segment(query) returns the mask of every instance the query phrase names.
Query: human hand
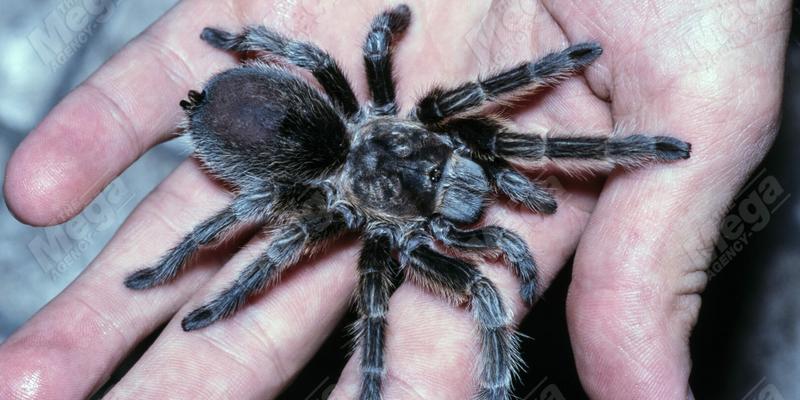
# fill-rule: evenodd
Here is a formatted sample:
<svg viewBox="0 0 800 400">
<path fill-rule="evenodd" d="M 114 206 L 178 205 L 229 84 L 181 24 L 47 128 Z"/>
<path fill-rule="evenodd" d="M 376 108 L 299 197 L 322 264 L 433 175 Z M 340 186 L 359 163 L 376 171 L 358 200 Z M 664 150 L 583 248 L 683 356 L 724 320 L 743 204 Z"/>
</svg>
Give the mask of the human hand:
<svg viewBox="0 0 800 400">
<path fill-rule="evenodd" d="M 671 132 L 692 143 L 694 153 L 685 166 L 614 175 L 608 179 L 577 250 L 567 306 L 570 335 L 582 384 L 591 398 L 681 398 L 690 393 L 688 382 L 691 366 L 688 342 L 701 303 L 700 294 L 707 281 L 706 269 L 721 219 L 736 193 L 769 148 L 776 132 L 781 98 L 784 62 L 792 2 L 712 1 L 690 3 L 577 1 L 545 2 L 570 38 L 593 37 L 605 45 L 606 55 L 585 76 L 595 94 L 610 101 L 609 112 L 616 126 Z"/>
<path fill-rule="evenodd" d="M 702 247 L 715 229 L 717 217 L 771 142 L 780 95 L 782 62 L 790 5 L 778 2 L 748 12 L 747 4 L 709 1 L 691 5 L 610 5 L 562 2 L 524 7 L 530 18 L 530 30 L 490 28 L 506 23 L 506 9 L 498 5 L 467 6 L 444 2 L 410 4 L 415 17 L 395 56 L 400 103 L 407 108 L 431 82 L 457 82 L 472 78 L 493 54 L 510 57 L 498 66 L 536 57 L 572 42 L 595 40 L 604 45 L 605 55 L 581 77 L 566 82 L 515 116 L 517 124 L 532 131 L 539 127 L 609 131 L 615 126 L 668 133 L 693 143 L 693 159 L 678 164 L 613 175 L 606 183 L 591 221 L 597 185 L 565 181 L 557 215 L 541 217 L 510 207 L 493 207 L 486 219 L 519 231 L 538 257 L 545 286 L 572 253 L 587 222 L 590 226 L 578 249 L 570 298 L 570 327 L 582 382 L 593 397 L 685 398 L 689 368 L 687 341 L 703 285 L 702 260 L 688 259 L 680 249 Z M 156 342 L 111 393 L 110 397 L 262 398 L 275 396 L 312 354 L 343 313 L 355 284 L 354 245 L 340 246 L 312 262 L 301 265 L 232 318 L 195 333 L 180 330 L 180 319 L 231 280 L 253 255 L 249 250 L 228 259 L 229 251 L 207 251 L 173 283 L 144 292 L 131 292 L 121 284 L 127 274 L 156 260 L 191 227 L 221 207 L 230 197 L 189 159 L 139 206 L 105 249 L 79 278 L 0 347 L 0 395 L 17 396 L 31 379 L 40 398 L 81 398 L 97 388 L 132 346 L 165 321 L 172 319 Z M 298 30 L 333 54 L 347 71 L 362 102 L 366 97 L 359 45 L 371 17 L 388 6 L 380 2 L 338 2 L 334 5 L 281 7 L 278 1 L 214 2 L 184 1 L 129 45 L 61 103 L 23 143 L 10 161 L 5 187 L 8 204 L 21 220 L 38 225 L 57 223 L 73 215 L 146 149 L 170 137 L 182 114 L 178 102 L 213 73 L 235 65 L 234 59 L 197 39 L 204 26 L 218 26 L 234 30 L 248 23 L 283 24 L 289 31 Z M 474 333 L 469 314 L 412 285 L 403 284 L 390 303 L 386 398 L 467 398 L 473 393 Z M 486 270 L 511 301 L 517 319 L 526 311 L 515 295 L 518 284 L 511 273 L 500 267 Z M 352 398 L 358 391 L 357 363 L 350 362 L 331 398 Z M 490 46 L 468 46 L 465 41 L 482 18 L 493 34 Z M 259 235 L 247 246 L 259 249 L 266 240 Z M 736 23 L 730 30 L 719 21 Z"/>
</svg>

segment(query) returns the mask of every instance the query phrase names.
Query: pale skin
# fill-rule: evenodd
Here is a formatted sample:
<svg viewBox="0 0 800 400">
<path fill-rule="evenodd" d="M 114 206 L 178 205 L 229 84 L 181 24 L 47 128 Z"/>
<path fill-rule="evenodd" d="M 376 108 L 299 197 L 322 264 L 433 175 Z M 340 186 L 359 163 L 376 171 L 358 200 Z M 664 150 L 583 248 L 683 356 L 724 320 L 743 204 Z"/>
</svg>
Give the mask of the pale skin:
<svg viewBox="0 0 800 400">
<path fill-rule="evenodd" d="M 514 115 L 515 124 L 529 131 L 544 129 L 639 132 L 668 134 L 693 143 L 692 159 L 630 172 L 615 171 L 606 181 L 562 181 L 557 214 L 542 217 L 515 206 L 493 205 L 486 220 L 520 231 L 537 256 L 546 285 L 575 251 L 576 255 L 567 304 L 569 330 L 581 382 L 590 397 L 602 399 L 640 398 L 683 399 L 691 396 L 688 379 L 691 368 L 688 340 L 697 315 L 706 278 L 704 271 L 719 218 L 741 184 L 766 153 L 776 133 L 791 8 L 791 1 L 704 0 L 692 2 L 659 1 L 544 0 L 521 8 L 532 21 L 521 27 L 508 22 L 507 9 L 521 6 L 511 2 L 409 1 L 414 21 L 395 53 L 399 100 L 406 109 L 432 82 L 459 82 L 489 68 L 500 53 L 505 65 L 591 39 L 603 45 L 606 53 L 581 76 L 545 93 Z M 180 330 L 180 319 L 228 283 L 267 239 L 256 235 L 242 252 L 235 255 L 236 244 L 206 251 L 170 285 L 136 293 L 122 286 L 125 275 L 152 263 L 196 223 L 222 207 L 231 196 L 189 159 L 144 200 L 94 262 L 74 282 L 0 346 L 0 398 L 82 399 L 98 388 L 133 346 L 163 323 L 170 321 L 155 343 L 110 394 L 110 398 L 274 398 L 308 360 L 343 315 L 356 282 L 357 244 L 345 241 L 310 262 L 304 262 L 233 317 L 191 334 Z M 299 2 L 276 16 L 274 1 L 183 1 L 177 5 L 66 97 L 21 144 L 9 162 L 4 190 L 9 209 L 22 221 L 39 227 L 62 222 L 78 213 L 107 183 L 150 147 L 172 138 L 182 113 L 177 103 L 214 73 L 235 65 L 234 57 L 209 47 L 197 37 L 205 25 L 235 30 L 246 23 L 278 24 L 288 33 L 311 39 L 334 55 L 348 74 L 362 102 L 367 98 L 359 47 L 371 17 L 390 5 L 381 1 L 337 2 L 335 6 Z M 452 306 L 408 282 L 397 290 L 390 303 L 385 398 L 465 399 L 472 395 L 475 335 L 468 311 Z M 528 312 L 516 295 L 518 283 L 503 266 L 488 264 L 482 269 L 499 284 L 519 320 Z M 355 399 L 358 389 L 357 360 L 350 360 L 330 398 Z M 470 41 L 482 19 L 490 40 Z"/>
</svg>

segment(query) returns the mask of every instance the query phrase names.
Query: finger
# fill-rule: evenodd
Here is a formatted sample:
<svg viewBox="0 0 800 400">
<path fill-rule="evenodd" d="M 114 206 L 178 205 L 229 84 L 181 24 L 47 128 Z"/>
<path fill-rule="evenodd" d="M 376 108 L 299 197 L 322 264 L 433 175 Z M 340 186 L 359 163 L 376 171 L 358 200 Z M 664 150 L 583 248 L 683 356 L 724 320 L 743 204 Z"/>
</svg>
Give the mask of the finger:
<svg viewBox="0 0 800 400">
<path fill-rule="evenodd" d="M 577 252 L 568 301 L 568 319 L 579 375 L 586 391 L 592 398 L 686 398 L 691 395 L 688 382 L 691 365 L 688 341 L 700 304 L 700 294 L 707 280 L 705 269 L 724 210 L 755 164 L 762 158 L 772 140 L 780 97 L 784 44 L 788 29 L 788 13 L 766 7 L 746 19 L 737 7 L 720 7 L 717 2 L 693 5 L 691 13 L 680 7 L 667 7 L 657 17 L 632 4 L 628 10 L 645 18 L 607 17 L 600 7 L 579 7 L 587 20 L 573 19 L 569 7 L 554 9 L 565 22 L 568 14 L 578 33 L 595 28 L 597 34 L 642 31 L 654 32 L 638 38 L 634 43 L 618 43 L 607 52 L 609 69 L 615 72 L 615 79 L 595 84 L 609 87 L 616 124 L 668 133 L 692 142 L 693 156 L 685 162 L 616 175 L 607 182 Z M 733 35 L 722 27 L 735 18 L 740 21 Z M 754 60 L 775 60 L 768 68 Z M 603 19 L 609 26 L 596 25 Z"/>
<path fill-rule="evenodd" d="M 194 88 L 222 66 L 232 64 L 232 58 L 227 54 L 209 49 L 197 36 L 203 27 L 213 21 L 232 19 L 217 2 L 183 1 L 129 44 L 57 105 L 49 114 L 22 142 L 9 161 L 4 187 L 8 207 L 21 221 L 35 225 L 50 225 L 62 222 L 77 214 L 114 178 L 145 151 L 174 132 L 181 117 L 178 103 L 188 90 Z"/>
<path fill-rule="evenodd" d="M 224 263 L 225 251 L 201 252 L 195 262 L 173 284 L 136 293 L 123 285 L 124 278 L 136 268 L 153 263 L 196 224 L 225 205 L 230 196 L 200 170 L 194 161 L 186 161 L 139 205 L 96 259 L 72 284 L 27 322 L 0 346 L 0 398 L 74 399 L 85 398 L 109 376 L 115 367 L 136 344 L 170 317 L 215 270 Z"/>
<path fill-rule="evenodd" d="M 269 241 L 261 235 L 229 261 L 219 274 L 196 294 L 175 316 L 157 340 L 109 394 L 111 398 L 185 398 L 222 399 L 272 398 L 277 395 L 311 357 L 343 315 L 355 285 L 354 257 L 358 249 L 352 241 L 339 242 L 314 259 L 292 267 L 280 279 L 230 317 L 205 328 L 185 333 L 181 327 L 181 320 L 191 311 L 204 304 L 215 294 L 227 287 L 250 261 L 263 251 Z"/>
</svg>

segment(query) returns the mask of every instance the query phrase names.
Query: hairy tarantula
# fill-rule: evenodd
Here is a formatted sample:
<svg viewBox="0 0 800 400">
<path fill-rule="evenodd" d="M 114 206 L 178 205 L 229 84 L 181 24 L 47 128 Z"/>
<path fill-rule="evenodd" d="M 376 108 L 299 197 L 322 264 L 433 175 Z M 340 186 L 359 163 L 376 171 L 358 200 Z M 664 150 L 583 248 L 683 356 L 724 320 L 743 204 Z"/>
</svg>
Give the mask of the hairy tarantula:
<svg viewBox="0 0 800 400">
<path fill-rule="evenodd" d="M 361 232 L 363 243 L 358 268 L 356 337 L 360 348 L 363 399 L 381 399 L 387 307 L 394 275 L 401 270 L 419 284 L 457 302 L 468 302 L 476 321 L 481 341 L 478 399 L 509 399 L 514 372 L 520 361 L 512 321 L 495 286 L 470 262 L 444 254 L 439 247 L 481 255 L 501 256 L 522 280 L 521 297 L 530 304 L 537 293 L 536 264 L 526 244 L 517 234 L 497 226 L 463 228 L 478 222 L 491 196 L 501 193 L 535 212 L 554 213 L 557 205 L 550 192 L 517 171 L 511 163 L 549 159 L 582 159 L 631 168 L 646 164 L 689 158 L 690 144 L 671 137 L 634 135 L 625 137 L 545 137 L 512 131 L 503 120 L 481 114 L 484 105 L 560 82 L 583 69 L 603 53 L 599 44 L 585 42 L 457 87 L 431 89 L 404 118 L 398 115 L 392 71 L 393 41 L 408 28 L 412 13 L 404 4 L 375 16 L 362 48 L 372 103 L 359 105 L 346 78 L 332 57 L 311 43 L 292 40 L 262 26 L 248 27 L 240 35 L 206 27 L 200 37 L 215 47 L 236 52 L 267 52 L 312 73 L 322 88 L 322 92 L 285 67 L 254 61 L 213 76 L 201 93 L 190 91 L 188 100 L 180 102 L 186 113 L 184 130 L 194 144 L 197 157 L 209 171 L 236 188 L 237 195 L 230 205 L 200 224 L 154 266 L 134 272 L 124 283 L 131 289 L 145 289 L 172 280 L 198 247 L 217 241 L 242 222 L 275 226 L 270 244 L 225 291 L 184 318 L 181 326 L 187 331 L 203 328 L 234 313 L 248 297 L 262 290 L 299 259 L 346 231 Z"/>
</svg>

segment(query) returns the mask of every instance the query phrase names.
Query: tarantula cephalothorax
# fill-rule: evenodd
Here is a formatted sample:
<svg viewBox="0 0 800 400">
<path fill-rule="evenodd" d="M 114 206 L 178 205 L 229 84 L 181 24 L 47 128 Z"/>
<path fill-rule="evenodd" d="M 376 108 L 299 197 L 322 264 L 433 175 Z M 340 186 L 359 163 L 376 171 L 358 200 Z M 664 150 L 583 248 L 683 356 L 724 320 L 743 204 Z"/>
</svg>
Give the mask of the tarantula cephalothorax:
<svg viewBox="0 0 800 400">
<path fill-rule="evenodd" d="M 553 213 L 557 204 L 550 193 L 518 172 L 510 163 L 562 158 L 588 160 L 607 166 L 637 167 L 649 163 L 689 158 L 690 144 L 666 136 L 591 137 L 544 137 L 514 132 L 501 120 L 479 114 L 483 106 L 509 95 L 517 95 L 554 84 L 574 74 L 601 55 L 601 46 L 590 42 L 578 45 L 453 88 L 436 88 L 425 94 L 407 116 L 399 117 L 392 74 L 392 44 L 409 25 L 411 17 L 409 8 L 402 4 L 375 17 L 362 47 L 372 102 L 360 107 L 344 74 L 330 56 L 313 44 L 291 40 L 262 26 L 247 28 L 238 35 L 207 27 L 200 37 L 217 48 L 239 52 L 268 52 L 294 66 L 309 70 L 322 86 L 323 93 L 284 67 L 254 61 L 213 76 L 201 93 L 189 92 L 189 100 L 181 102 L 187 116 L 183 129 L 193 142 L 198 158 L 209 171 L 236 188 L 237 194 L 230 205 L 199 225 L 156 264 L 131 275 L 124 284 L 133 289 L 149 288 L 172 279 L 198 247 L 218 240 L 240 223 L 257 223 L 275 227 L 270 244 L 229 287 L 183 320 L 184 331 L 202 328 L 234 313 L 247 297 L 263 289 L 300 258 L 345 231 L 362 232 L 363 246 L 358 264 L 359 280 L 355 303 L 360 316 L 355 330 L 360 350 L 362 378 L 361 399 L 379 399 L 384 366 L 383 348 L 387 307 L 394 275 L 401 270 L 416 282 L 458 302 L 469 303 L 481 338 L 479 399 L 508 399 L 519 356 L 511 319 L 495 286 L 470 262 L 439 252 L 440 246 L 466 253 L 502 256 L 522 282 L 521 296 L 530 304 L 536 297 L 536 265 L 529 250 L 519 235 L 494 225 L 470 230 L 462 226 L 478 222 L 490 196 L 498 192 L 536 212 Z"/>
</svg>

